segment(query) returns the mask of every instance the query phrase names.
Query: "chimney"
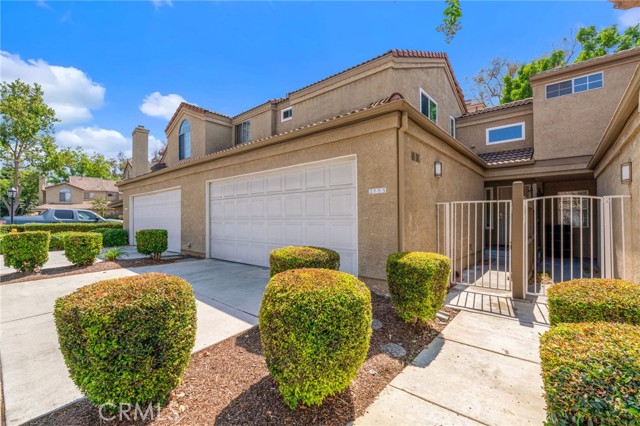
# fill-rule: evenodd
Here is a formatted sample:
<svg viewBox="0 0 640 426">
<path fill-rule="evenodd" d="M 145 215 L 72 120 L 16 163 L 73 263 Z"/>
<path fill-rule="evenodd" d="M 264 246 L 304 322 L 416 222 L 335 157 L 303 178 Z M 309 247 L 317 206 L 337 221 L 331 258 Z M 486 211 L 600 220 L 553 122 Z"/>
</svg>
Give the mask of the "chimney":
<svg viewBox="0 0 640 426">
<path fill-rule="evenodd" d="M 46 176 L 40 176 L 39 181 L 38 201 L 38 205 L 46 204 L 45 188 L 47 185 L 47 180 Z"/>
<path fill-rule="evenodd" d="M 148 151 L 148 142 L 149 130 L 145 129 L 143 125 L 139 125 L 132 131 L 132 178 L 149 172 Z"/>
</svg>

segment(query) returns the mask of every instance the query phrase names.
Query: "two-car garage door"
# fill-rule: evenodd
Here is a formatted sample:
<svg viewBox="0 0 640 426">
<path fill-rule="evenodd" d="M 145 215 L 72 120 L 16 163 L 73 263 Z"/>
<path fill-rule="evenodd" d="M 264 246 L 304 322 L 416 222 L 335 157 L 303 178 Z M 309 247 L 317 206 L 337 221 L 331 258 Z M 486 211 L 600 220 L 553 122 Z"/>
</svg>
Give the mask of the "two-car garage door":
<svg viewBox="0 0 640 426">
<path fill-rule="evenodd" d="M 326 247 L 336 250 L 341 256 L 341 270 L 357 275 L 357 183 L 355 158 L 350 157 L 312 163 L 209 182 L 209 255 L 214 258 L 263 266 L 269 266 L 269 253 L 272 249 L 288 245 L 308 245 Z"/>
</svg>

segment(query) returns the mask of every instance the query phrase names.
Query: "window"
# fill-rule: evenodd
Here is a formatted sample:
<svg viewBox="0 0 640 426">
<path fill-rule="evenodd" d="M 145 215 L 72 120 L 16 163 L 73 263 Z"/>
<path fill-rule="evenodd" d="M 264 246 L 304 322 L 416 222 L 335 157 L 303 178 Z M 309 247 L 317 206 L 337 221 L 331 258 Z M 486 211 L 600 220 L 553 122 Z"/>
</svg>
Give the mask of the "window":
<svg viewBox="0 0 640 426">
<path fill-rule="evenodd" d="M 490 128 L 486 129 L 486 143 L 489 144 L 511 142 L 515 141 L 524 140 L 525 128 L 525 122 L 520 123 Z"/>
<path fill-rule="evenodd" d="M 247 142 L 251 140 L 251 123 L 249 119 L 235 126 L 235 135 L 236 145 L 242 144 Z"/>
<path fill-rule="evenodd" d="M 281 122 L 287 121 L 292 119 L 293 116 L 292 107 L 290 107 L 283 109 L 281 112 Z"/>
<path fill-rule="evenodd" d="M 454 138 L 456 138 L 456 121 L 454 117 L 452 116 L 450 116 L 450 135 Z"/>
<path fill-rule="evenodd" d="M 492 203 L 484 203 L 484 228 L 487 230 L 493 230 L 492 210 L 493 211 Z M 489 187 L 485 189 L 485 200 L 489 201 L 493 200 L 493 187 Z"/>
<path fill-rule="evenodd" d="M 63 220 L 72 220 L 74 219 L 73 212 L 72 210 L 55 210 L 54 212 L 54 216 L 56 219 Z"/>
<path fill-rule="evenodd" d="M 113 193 L 109 193 L 108 192 L 107 197 L 111 198 L 115 195 Z"/>
<path fill-rule="evenodd" d="M 59 192 L 59 201 L 62 202 L 71 202 L 71 191 L 67 189 L 61 189 Z"/>
<path fill-rule="evenodd" d="M 603 87 L 603 72 L 597 73 L 547 85 L 546 88 L 546 95 L 547 99 L 595 89 Z"/>
<path fill-rule="evenodd" d="M 558 223 L 565 225 L 570 225 L 574 228 L 584 227 L 588 229 L 590 220 L 589 214 L 590 208 L 590 199 L 585 197 L 589 195 L 587 190 L 582 190 L 580 191 L 570 191 L 558 192 L 558 195 L 563 197 L 559 199 L 557 204 L 558 212 Z"/>
<path fill-rule="evenodd" d="M 96 221 L 98 218 L 94 213 L 87 211 L 78 210 L 78 219 L 81 221 Z"/>
<path fill-rule="evenodd" d="M 91 192 L 85 192 L 84 195 L 84 199 L 87 200 L 91 200 L 95 198 L 95 193 Z"/>
<path fill-rule="evenodd" d="M 185 119 L 182 123 L 179 130 L 179 160 L 190 158 L 191 154 L 190 147 L 191 138 L 190 137 L 190 122 Z"/>
<path fill-rule="evenodd" d="M 437 104 L 434 99 L 429 96 L 423 89 L 420 89 L 420 108 L 421 112 L 431 120 L 435 123 L 437 120 Z"/>
</svg>

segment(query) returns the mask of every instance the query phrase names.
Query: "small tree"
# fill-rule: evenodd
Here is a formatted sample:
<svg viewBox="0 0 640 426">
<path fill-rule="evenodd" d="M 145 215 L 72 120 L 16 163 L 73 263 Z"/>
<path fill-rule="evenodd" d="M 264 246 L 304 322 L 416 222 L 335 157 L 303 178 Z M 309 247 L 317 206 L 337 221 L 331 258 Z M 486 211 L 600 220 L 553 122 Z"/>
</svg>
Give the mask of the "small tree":
<svg viewBox="0 0 640 426">
<path fill-rule="evenodd" d="M 91 201 L 92 209 L 100 215 L 104 217 L 106 213 L 108 206 L 108 200 L 104 198 L 95 198 Z"/>
</svg>

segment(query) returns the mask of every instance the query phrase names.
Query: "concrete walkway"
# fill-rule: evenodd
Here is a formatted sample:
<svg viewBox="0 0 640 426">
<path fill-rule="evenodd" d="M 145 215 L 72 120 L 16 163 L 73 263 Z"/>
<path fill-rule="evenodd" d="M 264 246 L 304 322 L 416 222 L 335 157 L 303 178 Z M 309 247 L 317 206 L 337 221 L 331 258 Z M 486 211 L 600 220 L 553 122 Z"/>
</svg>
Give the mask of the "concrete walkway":
<svg viewBox="0 0 640 426">
<path fill-rule="evenodd" d="M 436 339 L 399 375 L 387 386 L 363 416 L 354 423 L 361 426 L 377 425 L 541 425 L 546 418 L 539 361 L 539 336 L 549 327 L 535 320 L 536 302 L 512 302 L 505 296 L 486 295 L 484 303 L 476 302 L 477 309 L 465 306 L 464 300 L 482 300 L 482 294 L 476 289 L 459 288 L 450 294 L 449 299 L 459 309 L 463 309 Z"/>
<path fill-rule="evenodd" d="M 0 360 L 2 367 L 2 380 L 7 426 L 18 425 L 83 397 L 71 380 L 59 349 L 52 312 L 55 300 L 85 285 L 104 279 L 135 275 L 147 272 L 163 272 L 179 276 L 192 283 L 197 301 L 197 316 L 198 326 L 194 351 L 202 349 L 243 331 L 256 324 L 262 294 L 269 278 L 269 269 L 208 259 L 204 260 L 191 260 L 169 264 L 129 269 L 121 269 L 0 286 Z"/>
</svg>

